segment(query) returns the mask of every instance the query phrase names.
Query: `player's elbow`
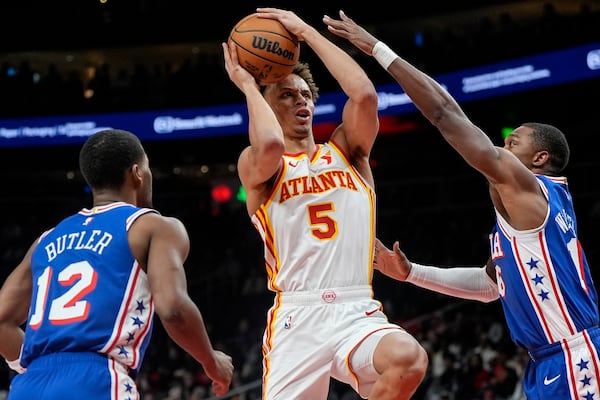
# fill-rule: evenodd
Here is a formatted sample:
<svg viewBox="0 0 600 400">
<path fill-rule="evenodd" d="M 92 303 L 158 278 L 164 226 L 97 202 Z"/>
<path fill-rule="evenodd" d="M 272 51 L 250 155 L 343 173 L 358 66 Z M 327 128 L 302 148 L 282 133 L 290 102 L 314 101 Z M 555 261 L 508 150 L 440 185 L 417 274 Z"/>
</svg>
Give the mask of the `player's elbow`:
<svg viewBox="0 0 600 400">
<path fill-rule="evenodd" d="M 177 296 L 170 296 L 162 298 L 155 298 L 155 307 L 156 313 L 159 317 L 162 323 L 166 325 L 180 323 L 185 319 L 186 311 L 188 307 L 188 297 L 181 295 Z"/>
<path fill-rule="evenodd" d="M 263 132 L 262 139 L 259 144 L 253 144 L 252 146 L 255 152 L 257 159 L 263 160 L 271 156 L 278 159 L 284 154 L 285 150 L 285 145 L 282 134 L 271 133 L 267 133 Z"/>
<path fill-rule="evenodd" d="M 498 289 L 495 283 L 492 285 L 490 284 L 487 289 L 488 290 L 483 291 L 479 300 L 485 303 L 489 303 L 498 300 L 500 296 L 499 293 Z"/>
<path fill-rule="evenodd" d="M 279 153 L 283 154 L 285 151 L 285 143 L 282 134 L 272 134 L 269 138 L 264 145 L 265 151 L 272 153 Z"/>
<path fill-rule="evenodd" d="M 369 81 L 359 86 L 359 90 L 357 90 L 355 95 L 351 97 L 355 101 L 360 104 L 361 107 L 368 108 L 372 108 L 377 109 L 378 103 L 378 95 L 376 90 L 372 83 Z"/>
<path fill-rule="evenodd" d="M 444 97 L 440 97 L 437 102 L 429 105 L 427 110 L 422 110 L 427 119 L 438 129 L 443 132 L 449 129 L 460 121 L 466 119 L 465 114 L 455 101 Z"/>
</svg>

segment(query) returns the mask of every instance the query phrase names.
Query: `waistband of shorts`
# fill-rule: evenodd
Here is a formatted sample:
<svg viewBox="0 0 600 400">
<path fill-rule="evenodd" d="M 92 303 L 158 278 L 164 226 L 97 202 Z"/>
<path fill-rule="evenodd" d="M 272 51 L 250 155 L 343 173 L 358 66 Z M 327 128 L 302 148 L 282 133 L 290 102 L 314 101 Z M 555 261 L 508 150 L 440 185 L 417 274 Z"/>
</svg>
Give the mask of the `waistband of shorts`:
<svg viewBox="0 0 600 400">
<path fill-rule="evenodd" d="M 281 299 L 282 303 L 289 304 L 308 305 L 334 303 L 342 303 L 346 301 L 351 301 L 359 299 L 370 299 L 373 295 L 372 287 L 368 285 L 362 285 L 360 286 L 338 287 L 332 288 L 320 289 L 312 291 L 302 291 L 280 292 L 276 295 Z"/>
<path fill-rule="evenodd" d="M 108 359 L 106 355 L 100 353 L 88 352 L 82 352 L 78 353 L 72 352 L 61 352 L 57 353 L 53 353 L 41 356 L 31 361 L 31 363 L 27 366 L 27 370 L 37 369 L 54 368 L 61 365 L 73 363 L 102 363 L 106 364 Z"/>
<path fill-rule="evenodd" d="M 559 340 L 553 343 L 528 350 L 530 358 L 534 361 L 539 361 L 545 358 L 561 352 L 563 344 L 568 346 L 569 348 L 574 349 L 582 345 L 585 345 L 586 338 L 585 337 L 585 332 L 592 339 L 600 336 L 600 328 L 596 326 L 582 330 L 571 336 Z"/>
</svg>

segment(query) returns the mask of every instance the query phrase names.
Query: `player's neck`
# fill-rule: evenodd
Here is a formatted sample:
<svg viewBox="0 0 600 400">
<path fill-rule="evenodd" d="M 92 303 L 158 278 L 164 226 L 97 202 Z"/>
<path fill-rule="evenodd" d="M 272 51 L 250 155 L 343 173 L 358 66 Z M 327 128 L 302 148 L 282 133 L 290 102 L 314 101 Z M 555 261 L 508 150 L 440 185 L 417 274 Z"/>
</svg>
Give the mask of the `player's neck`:
<svg viewBox="0 0 600 400">
<path fill-rule="evenodd" d="M 103 206 L 114 203 L 119 202 L 124 202 L 128 203 L 135 204 L 134 202 L 125 198 L 120 192 L 112 190 L 106 190 L 94 192 L 93 200 L 93 204 L 95 207 L 99 206 Z"/>
<path fill-rule="evenodd" d="M 95 201 L 93 204 L 94 207 L 98 207 L 105 206 L 110 204 L 119 202 L 123 202 L 123 200 L 105 200 L 101 201 Z"/>
</svg>

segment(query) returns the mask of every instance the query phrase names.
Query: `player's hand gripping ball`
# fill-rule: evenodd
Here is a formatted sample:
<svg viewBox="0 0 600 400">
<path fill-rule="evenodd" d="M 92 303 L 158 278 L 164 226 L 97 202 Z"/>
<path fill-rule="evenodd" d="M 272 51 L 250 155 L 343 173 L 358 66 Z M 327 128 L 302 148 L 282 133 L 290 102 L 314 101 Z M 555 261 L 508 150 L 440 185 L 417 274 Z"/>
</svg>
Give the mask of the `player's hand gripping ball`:
<svg viewBox="0 0 600 400">
<path fill-rule="evenodd" d="M 280 22 L 274 19 L 257 17 L 257 14 L 250 14 L 239 21 L 231 31 L 228 41 L 236 44 L 238 59 L 241 66 L 251 73 L 259 84 L 264 85 L 274 83 L 284 78 L 291 73 L 299 58 L 300 50 L 298 38 L 286 29 Z"/>
</svg>

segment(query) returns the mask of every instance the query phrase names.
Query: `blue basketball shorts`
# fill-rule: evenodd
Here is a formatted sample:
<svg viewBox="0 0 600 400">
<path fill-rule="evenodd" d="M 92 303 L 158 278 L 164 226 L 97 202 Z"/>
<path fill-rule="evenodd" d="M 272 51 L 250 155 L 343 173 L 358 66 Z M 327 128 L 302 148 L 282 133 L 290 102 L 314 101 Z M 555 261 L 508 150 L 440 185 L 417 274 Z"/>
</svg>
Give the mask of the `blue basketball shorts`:
<svg viewBox="0 0 600 400">
<path fill-rule="evenodd" d="M 83 399 L 106 400 L 130 400 L 139 399 L 138 391 L 134 380 L 129 376 L 127 367 L 97 353 L 57 353 L 38 358 L 29 364 L 25 373 L 17 375 L 11 381 L 7 400 L 29 400 L 33 399 L 56 400 L 79 400 Z"/>
</svg>

